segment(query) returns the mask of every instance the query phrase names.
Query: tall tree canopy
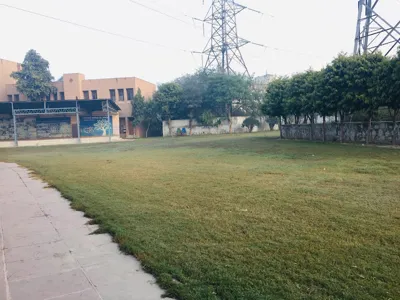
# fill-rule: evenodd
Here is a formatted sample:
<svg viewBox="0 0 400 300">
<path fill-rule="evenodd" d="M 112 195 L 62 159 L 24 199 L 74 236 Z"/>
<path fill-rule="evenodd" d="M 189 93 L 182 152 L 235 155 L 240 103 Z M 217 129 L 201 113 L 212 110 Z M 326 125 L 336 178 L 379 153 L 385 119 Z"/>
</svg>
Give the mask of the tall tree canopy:
<svg viewBox="0 0 400 300">
<path fill-rule="evenodd" d="M 269 116 L 283 118 L 287 124 L 287 116 L 293 116 L 297 125 L 301 116 L 305 122 L 311 121 L 311 138 L 313 133 L 313 123 L 315 115 L 319 114 L 323 117 L 324 131 L 325 136 L 325 117 L 335 115 L 340 115 L 341 129 L 340 137 L 343 141 L 344 131 L 344 121 L 351 121 L 355 114 L 360 114 L 370 121 L 368 133 L 372 132 L 371 122 L 374 116 L 378 114 L 378 111 L 387 108 L 396 130 L 396 120 L 400 112 L 400 50 L 396 57 L 388 58 L 379 53 L 356 56 L 341 54 L 322 70 L 317 72 L 311 70 L 295 75 L 290 78 L 280 78 L 272 82 L 268 87 L 262 109 L 263 113 Z M 371 138 L 369 133 L 367 142 Z M 392 136 L 395 140 L 395 132 Z"/>
<path fill-rule="evenodd" d="M 169 127 L 170 135 L 172 135 L 171 120 L 179 114 L 181 101 L 182 97 L 182 88 L 179 84 L 175 83 L 167 83 L 161 85 L 158 90 L 154 95 L 153 99 L 157 104 L 161 112 L 162 118 L 167 121 Z"/>
<path fill-rule="evenodd" d="M 181 114 L 185 117 L 189 118 L 189 134 L 192 134 L 193 122 L 195 120 L 199 120 L 203 112 L 206 107 L 205 96 L 207 88 L 207 75 L 204 71 L 199 71 L 192 75 L 188 75 L 178 78 L 175 82 L 182 88 L 181 101 L 179 106 Z"/>
<path fill-rule="evenodd" d="M 14 72 L 10 75 L 17 81 L 16 85 L 19 92 L 27 96 L 28 99 L 32 101 L 40 101 L 51 94 L 55 89 L 50 82 L 54 79 L 50 72 L 49 67 L 49 62 L 43 58 L 34 50 L 29 50 L 26 55 L 23 62 L 21 71 Z"/>
<path fill-rule="evenodd" d="M 208 75 L 208 82 L 206 96 L 206 101 L 214 103 L 214 107 L 218 110 L 221 109 L 225 114 L 225 116 L 229 123 L 229 132 L 232 133 L 232 114 L 234 109 L 242 109 L 246 101 L 251 98 L 251 82 L 249 78 L 238 75 L 229 75 L 218 73 L 212 73 Z"/>
</svg>

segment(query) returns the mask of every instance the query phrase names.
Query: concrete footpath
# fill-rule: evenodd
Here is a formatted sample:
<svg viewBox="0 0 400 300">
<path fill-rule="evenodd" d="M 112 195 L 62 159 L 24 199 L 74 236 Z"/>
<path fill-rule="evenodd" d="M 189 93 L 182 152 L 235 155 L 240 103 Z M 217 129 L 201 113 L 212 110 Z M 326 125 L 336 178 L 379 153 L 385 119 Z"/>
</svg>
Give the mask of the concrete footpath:
<svg viewBox="0 0 400 300">
<path fill-rule="evenodd" d="M 117 245 L 112 242 L 109 234 L 90 235 L 97 227 L 86 223 L 90 220 L 83 217 L 83 213 L 72 210 L 67 200 L 63 199 L 58 191 L 46 187 L 45 183 L 30 177 L 28 171 L 14 164 L 0 163 L 0 300 L 100 300 L 155 300 L 161 299 L 163 292 L 156 284 L 153 277 L 143 272 L 138 261 L 132 257 L 120 253 Z"/>
</svg>

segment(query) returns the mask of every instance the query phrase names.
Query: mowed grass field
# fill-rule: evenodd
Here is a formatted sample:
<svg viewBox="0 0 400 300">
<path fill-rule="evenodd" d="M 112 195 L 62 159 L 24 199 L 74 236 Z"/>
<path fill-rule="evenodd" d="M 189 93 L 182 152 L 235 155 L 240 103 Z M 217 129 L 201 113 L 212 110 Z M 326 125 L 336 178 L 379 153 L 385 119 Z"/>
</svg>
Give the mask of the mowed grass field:
<svg viewBox="0 0 400 300">
<path fill-rule="evenodd" d="M 248 135 L 154 139 L 114 144 L 50 147 L 0 150 L 0 161 L 16 162 L 33 170 L 72 201 L 74 208 L 84 211 L 101 225 L 101 229 L 112 234 L 123 250 L 137 257 L 146 269 L 157 277 L 159 284 L 168 291 L 169 296 L 184 300 L 203 299 L 400 299 L 400 151 L 395 149 L 278 140 L 275 136 L 256 134 Z"/>
</svg>

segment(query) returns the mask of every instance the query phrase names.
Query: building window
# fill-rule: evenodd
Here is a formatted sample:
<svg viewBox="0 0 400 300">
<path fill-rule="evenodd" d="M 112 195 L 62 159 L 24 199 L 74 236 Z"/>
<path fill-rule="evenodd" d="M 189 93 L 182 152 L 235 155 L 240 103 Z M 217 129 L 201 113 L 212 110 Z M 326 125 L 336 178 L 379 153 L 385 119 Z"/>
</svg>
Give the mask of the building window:
<svg viewBox="0 0 400 300">
<path fill-rule="evenodd" d="M 119 102 L 120 101 L 124 101 L 124 89 L 118 89 Z"/>
<path fill-rule="evenodd" d="M 132 88 L 128 88 L 127 91 L 127 100 L 134 100 L 134 90 Z"/>
<path fill-rule="evenodd" d="M 93 90 L 91 91 L 92 95 L 92 99 L 95 100 L 97 99 L 97 90 Z"/>
<path fill-rule="evenodd" d="M 110 89 L 110 99 L 113 101 L 117 100 L 116 99 L 116 93 L 115 89 Z"/>
<path fill-rule="evenodd" d="M 50 96 L 51 98 L 50 94 L 46 96 L 46 101 L 50 101 Z"/>
<path fill-rule="evenodd" d="M 89 96 L 89 91 L 83 91 L 84 98 L 85 100 L 89 100 L 90 99 Z"/>
<path fill-rule="evenodd" d="M 60 92 L 60 100 L 64 101 L 65 100 L 65 96 L 64 92 Z"/>
<path fill-rule="evenodd" d="M 56 101 L 58 100 L 58 94 L 57 93 L 53 93 L 53 100 Z"/>
<path fill-rule="evenodd" d="M 13 96 L 11 95 L 6 96 L 8 97 L 8 102 L 12 102 Z"/>
<path fill-rule="evenodd" d="M 19 100 L 19 94 L 15 94 L 14 97 L 14 102 L 19 102 L 20 98 Z"/>
</svg>

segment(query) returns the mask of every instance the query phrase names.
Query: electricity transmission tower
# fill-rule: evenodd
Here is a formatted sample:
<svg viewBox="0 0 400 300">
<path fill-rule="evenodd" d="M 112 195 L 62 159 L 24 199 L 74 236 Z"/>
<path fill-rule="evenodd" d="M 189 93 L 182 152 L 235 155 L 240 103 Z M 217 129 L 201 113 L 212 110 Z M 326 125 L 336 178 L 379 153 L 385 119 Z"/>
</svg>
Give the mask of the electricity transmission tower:
<svg viewBox="0 0 400 300">
<path fill-rule="evenodd" d="M 211 69 L 228 74 L 244 74 L 250 76 L 248 69 L 242 55 L 240 48 L 250 43 L 255 44 L 238 36 L 236 18 L 239 13 L 246 9 L 259 13 L 261 12 L 251 9 L 237 3 L 233 0 L 213 0 L 210 8 L 205 19 L 200 21 L 211 25 L 211 36 L 205 48 L 202 53 L 206 55 L 207 59 L 203 65 L 204 69 Z"/>
<path fill-rule="evenodd" d="M 377 6 L 380 0 L 358 0 L 358 17 L 354 49 L 354 54 L 358 55 L 380 51 L 386 56 L 392 53 L 400 44 L 400 19 L 394 26 L 382 17 L 377 11 Z"/>
</svg>

